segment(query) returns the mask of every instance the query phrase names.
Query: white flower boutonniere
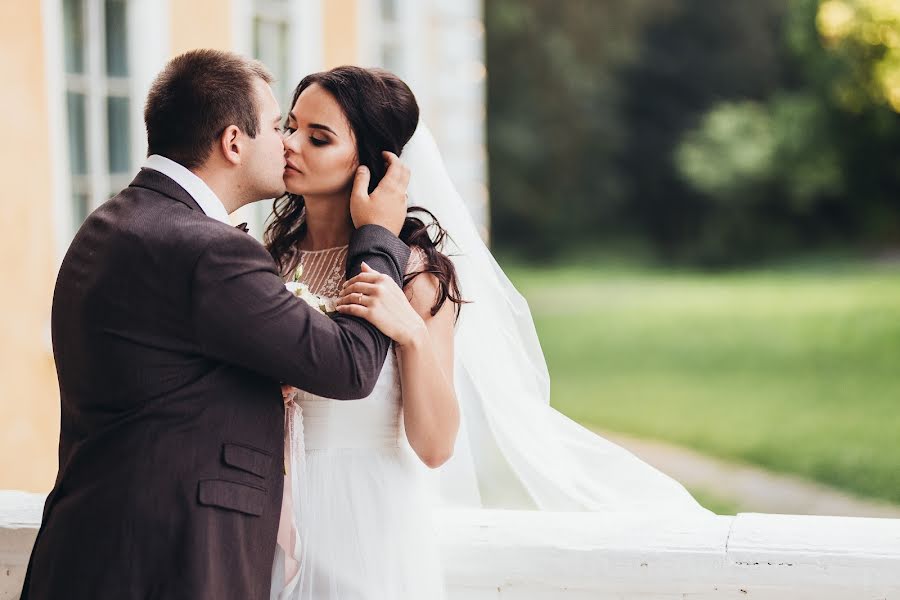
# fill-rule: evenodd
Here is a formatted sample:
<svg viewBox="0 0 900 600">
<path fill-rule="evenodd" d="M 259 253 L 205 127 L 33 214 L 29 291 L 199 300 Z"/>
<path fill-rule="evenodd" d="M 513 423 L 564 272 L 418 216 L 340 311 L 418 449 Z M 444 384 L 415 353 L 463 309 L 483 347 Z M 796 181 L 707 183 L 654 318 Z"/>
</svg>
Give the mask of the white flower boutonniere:
<svg viewBox="0 0 900 600">
<path fill-rule="evenodd" d="M 286 283 L 285 286 L 290 292 L 307 303 L 311 307 L 325 315 L 329 315 L 336 312 L 334 300 L 317 295 L 310 290 L 307 284 L 301 281 L 303 270 L 302 265 L 297 268 L 294 274 L 292 281 Z"/>
</svg>

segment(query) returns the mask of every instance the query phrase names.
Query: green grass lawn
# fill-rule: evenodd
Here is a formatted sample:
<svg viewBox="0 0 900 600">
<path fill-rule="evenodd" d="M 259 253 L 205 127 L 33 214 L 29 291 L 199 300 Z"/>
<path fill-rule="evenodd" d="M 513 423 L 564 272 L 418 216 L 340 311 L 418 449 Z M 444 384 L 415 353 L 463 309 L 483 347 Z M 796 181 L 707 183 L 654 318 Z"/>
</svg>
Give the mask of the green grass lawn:
<svg viewBox="0 0 900 600">
<path fill-rule="evenodd" d="M 529 300 L 551 372 L 553 406 L 584 424 L 672 441 L 712 454 L 804 476 L 866 495 L 900 502 L 900 268 L 848 266 L 806 270 L 788 269 L 722 274 L 680 273 L 583 267 L 555 268 L 509 268 L 510 277 Z"/>
</svg>

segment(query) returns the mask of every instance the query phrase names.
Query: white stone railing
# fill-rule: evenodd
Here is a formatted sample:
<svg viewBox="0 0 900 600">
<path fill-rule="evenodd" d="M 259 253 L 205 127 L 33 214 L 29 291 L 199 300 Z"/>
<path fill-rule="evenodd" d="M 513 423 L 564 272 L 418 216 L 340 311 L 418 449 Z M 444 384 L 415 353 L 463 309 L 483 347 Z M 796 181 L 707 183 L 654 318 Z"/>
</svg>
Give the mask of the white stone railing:
<svg viewBox="0 0 900 600">
<path fill-rule="evenodd" d="M 747 599 L 784 600 L 900 600 L 900 520 L 753 514 L 687 520 L 634 514 L 560 513 L 479 510 L 467 511 L 441 511 L 438 528 L 451 600 L 592 600 Z M 17 598 L 39 521 L 43 496 L 18 492 L 0 492 L 0 600 Z"/>
</svg>

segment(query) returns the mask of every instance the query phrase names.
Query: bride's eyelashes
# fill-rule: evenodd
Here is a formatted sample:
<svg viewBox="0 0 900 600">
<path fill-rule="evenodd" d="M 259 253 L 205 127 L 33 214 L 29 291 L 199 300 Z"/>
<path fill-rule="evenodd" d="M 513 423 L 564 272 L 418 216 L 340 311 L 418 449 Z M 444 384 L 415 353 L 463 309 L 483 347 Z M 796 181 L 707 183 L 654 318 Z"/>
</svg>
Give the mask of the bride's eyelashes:
<svg viewBox="0 0 900 600">
<path fill-rule="evenodd" d="M 310 142 L 315 146 L 324 146 L 329 143 L 327 139 L 322 139 L 311 135 L 309 138 Z M 290 136 L 298 130 L 294 127 L 290 126 L 285 126 L 282 130 L 286 137 Z"/>
</svg>

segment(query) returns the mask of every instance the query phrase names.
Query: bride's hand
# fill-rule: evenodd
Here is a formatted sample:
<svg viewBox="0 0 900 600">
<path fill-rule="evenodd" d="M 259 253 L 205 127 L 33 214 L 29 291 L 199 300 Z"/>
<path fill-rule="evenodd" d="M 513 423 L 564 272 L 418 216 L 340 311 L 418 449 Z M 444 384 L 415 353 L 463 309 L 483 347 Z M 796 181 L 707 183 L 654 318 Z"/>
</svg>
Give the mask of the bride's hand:
<svg viewBox="0 0 900 600">
<path fill-rule="evenodd" d="M 286 406 L 290 405 L 294 400 L 299 390 L 295 387 L 288 385 L 284 384 L 281 386 L 283 401 Z"/>
<path fill-rule="evenodd" d="M 370 180 L 369 170 L 363 166 L 359 167 L 353 183 L 350 202 L 351 216 L 356 229 L 368 224 L 379 225 L 389 230 L 395 235 L 399 235 L 407 215 L 406 192 L 410 177 L 410 171 L 395 154 L 386 151 L 382 153 L 387 169 L 385 174 L 371 194 L 367 193 Z"/>
<path fill-rule="evenodd" d="M 402 289 L 389 277 L 380 273 L 363 263 L 361 273 L 346 283 L 336 304 L 336 308 L 340 313 L 364 318 L 393 340 L 400 346 L 405 346 L 422 341 L 428 335 L 424 321 L 412 307 Z"/>
</svg>

